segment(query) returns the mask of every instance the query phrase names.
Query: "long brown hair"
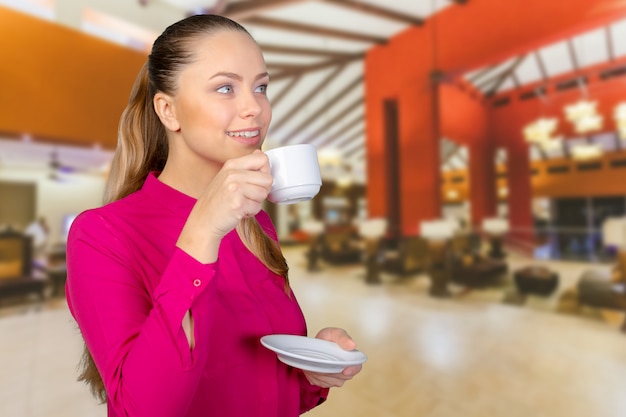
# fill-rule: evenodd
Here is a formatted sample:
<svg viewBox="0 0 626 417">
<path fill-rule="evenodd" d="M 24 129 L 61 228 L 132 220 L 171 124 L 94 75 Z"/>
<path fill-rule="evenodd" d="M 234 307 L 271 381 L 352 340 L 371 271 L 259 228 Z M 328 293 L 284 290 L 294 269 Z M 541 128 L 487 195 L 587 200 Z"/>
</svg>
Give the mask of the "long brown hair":
<svg viewBox="0 0 626 417">
<path fill-rule="evenodd" d="M 155 41 L 147 61 L 140 71 L 131 92 L 128 103 L 121 116 L 118 132 L 118 142 L 105 192 L 105 203 L 120 199 L 140 189 L 148 174 L 153 171 L 161 171 L 164 167 L 168 154 L 168 147 L 166 131 L 153 108 L 153 98 L 156 92 L 174 93 L 177 85 L 176 81 L 179 71 L 193 60 L 192 41 L 202 36 L 211 35 L 223 30 L 239 31 L 249 34 L 243 26 L 227 18 L 216 15 L 196 15 L 184 19 L 168 27 Z M 285 278 L 285 291 L 290 294 L 287 263 L 277 243 L 265 233 L 254 217 L 241 220 L 236 230 L 243 242 L 254 255 L 273 272 Z M 80 365 L 81 371 L 78 379 L 88 384 L 94 396 L 103 402 L 106 402 L 106 392 L 102 378 L 86 345 Z"/>
</svg>

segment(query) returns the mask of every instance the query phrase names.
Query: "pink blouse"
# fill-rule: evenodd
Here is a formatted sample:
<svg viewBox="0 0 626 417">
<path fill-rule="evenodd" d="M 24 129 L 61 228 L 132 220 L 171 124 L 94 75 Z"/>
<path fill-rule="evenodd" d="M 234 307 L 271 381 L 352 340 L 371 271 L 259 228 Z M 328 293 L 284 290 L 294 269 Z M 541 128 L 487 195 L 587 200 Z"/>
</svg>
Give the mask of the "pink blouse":
<svg viewBox="0 0 626 417">
<path fill-rule="evenodd" d="M 262 346 L 259 340 L 262 336 L 276 333 L 306 335 L 305 320 L 293 293 L 289 297 L 284 290 L 284 280 L 267 269 L 243 244 L 234 230 L 222 239 L 217 262 L 203 265 L 174 245 L 196 200 L 160 182 L 154 173 L 149 175 L 142 189 L 119 201 L 82 213 L 73 223 L 67 245 L 67 294 L 68 304 L 103 378 L 107 392 L 108 416 L 170 417 L 294 417 L 325 401 L 329 390 L 310 385 L 301 371 L 279 362 L 275 354 Z M 183 317 L 189 309 L 192 313 L 195 329 L 195 347 L 191 351 L 181 325 Z M 268 215 L 261 212 L 255 217 L 270 237 L 276 239 L 276 233 Z"/>
</svg>

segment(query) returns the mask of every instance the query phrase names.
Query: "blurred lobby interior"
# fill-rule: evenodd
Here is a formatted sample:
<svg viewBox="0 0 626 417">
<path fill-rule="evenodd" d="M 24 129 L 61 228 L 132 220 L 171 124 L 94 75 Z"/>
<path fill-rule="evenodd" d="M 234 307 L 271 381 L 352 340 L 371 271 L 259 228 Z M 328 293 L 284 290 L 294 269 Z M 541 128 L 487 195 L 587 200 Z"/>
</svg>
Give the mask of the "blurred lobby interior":
<svg viewBox="0 0 626 417">
<path fill-rule="evenodd" d="M 325 326 L 345 327 L 368 357 L 361 375 L 332 392 L 327 402 L 306 415 L 314 416 L 431 417 L 465 416 L 612 417 L 626 416 L 626 348 L 626 0 L 575 0 L 546 2 L 537 0 L 346 0 L 342 1 L 212 0 L 0 0 L 0 91 L 5 100 L 0 100 L 0 415 L 22 417 L 103 417 L 107 412 L 76 379 L 83 341 L 65 303 L 65 240 L 76 214 L 100 205 L 116 142 L 117 124 L 137 72 L 145 60 L 154 37 L 169 24 L 191 13 L 212 12 L 232 17 L 246 26 L 264 51 L 271 80 L 269 94 L 274 114 L 264 149 L 300 143 L 316 145 L 324 184 L 314 200 L 290 205 L 266 204 L 290 267 L 290 280 L 313 333 Z"/>
</svg>

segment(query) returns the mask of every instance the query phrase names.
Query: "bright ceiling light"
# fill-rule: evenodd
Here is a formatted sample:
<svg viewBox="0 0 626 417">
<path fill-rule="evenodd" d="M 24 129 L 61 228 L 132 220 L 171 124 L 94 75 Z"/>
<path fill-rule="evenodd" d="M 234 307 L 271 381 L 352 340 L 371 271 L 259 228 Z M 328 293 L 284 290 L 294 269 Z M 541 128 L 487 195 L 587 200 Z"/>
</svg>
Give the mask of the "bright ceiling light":
<svg viewBox="0 0 626 417">
<path fill-rule="evenodd" d="M 580 101 L 572 105 L 566 106 L 564 110 L 566 114 L 566 118 L 574 124 L 574 130 L 578 133 L 585 134 L 602 128 L 603 120 L 603 116 L 597 113 L 597 102 L 582 100 Z"/>
<path fill-rule="evenodd" d="M 531 123 L 524 128 L 523 133 L 526 141 L 539 147 L 544 151 L 548 152 L 561 146 L 562 137 L 554 137 L 552 136 L 556 130 L 558 123 L 558 119 L 554 118 L 541 118 Z"/>
<path fill-rule="evenodd" d="M 565 111 L 567 120 L 574 122 L 581 119 L 589 117 L 596 116 L 597 112 L 596 108 L 597 106 L 597 102 L 585 101 L 586 100 L 581 100 L 574 104 L 565 107 Z"/>
<path fill-rule="evenodd" d="M 526 126 L 523 131 L 524 136 L 527 142 L 532 143 L 539 144 L 543 143 L 552 139 L 551 136 L 555 131 L 559 121 L 555 118 L 541 118 Z"/>
<path fill-rule="evenodd" d="M 586 160 L 598 158 L 602 156 L 603 150 L 601 146 L 596 144 L 581 144 L 571 147 L 571 156 L 576 160 Z"/>
<path fill-rule="evenodd" d="M 560 137 L 550 138 L 550 139 L 543 142 L 536 144 L 545 152 L 551 152 L 555 151 L 563 147 L 562 141 L 563 137 L 559 136 Z"/>
<path fill-rule="evenodd" d="M 602 129 L 603 116 L 599 115 L 591 115 L 579 119 L 574 122 L 574 127 L 576 132 L 582 134 Z"/>
</svg>

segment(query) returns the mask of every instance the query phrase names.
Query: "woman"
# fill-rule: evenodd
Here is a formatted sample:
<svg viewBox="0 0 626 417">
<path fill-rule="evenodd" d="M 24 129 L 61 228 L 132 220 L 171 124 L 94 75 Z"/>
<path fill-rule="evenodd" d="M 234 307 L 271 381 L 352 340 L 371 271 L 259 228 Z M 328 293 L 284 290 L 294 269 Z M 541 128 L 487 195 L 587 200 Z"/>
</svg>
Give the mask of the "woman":
<svg viewBox="0 0 626 417">
<path fill-rule="evenodd" d="M 74 221 L 68 241 L 68 303 L 87 345 L 82 377 L 102 400 L 106 399 L 109 416 L 218 416 L 223 417 L 296 416 L 325 401 L 329 387 L 340 386 L 360 371 L 360 366 L 349 367 L 337 374 L 322 374 L 294 369 L 278 361 L 274 353 L 262 347 L 258 339 L 267 334 L 306 334 L 305 320 L 287 281 L 288 267 L 276 241 L 276 233 L 267 214 L 260 209 L 273 184 L 267 157 L 260 151 L 272 114 L 266 94 L 268 76 L 260 49 L 245 29 L 231 20 L 213 15 L 192 16 L 170 26 L 155 42 L 146 66 L 141 70 L 120 123 L 119 140 L 106 193 L 107 206 L 84 212 Z M 342 329 L 326 328 L 315 337 L 334 341 L 347 350 L 356 345 Z"/>
</svg>

